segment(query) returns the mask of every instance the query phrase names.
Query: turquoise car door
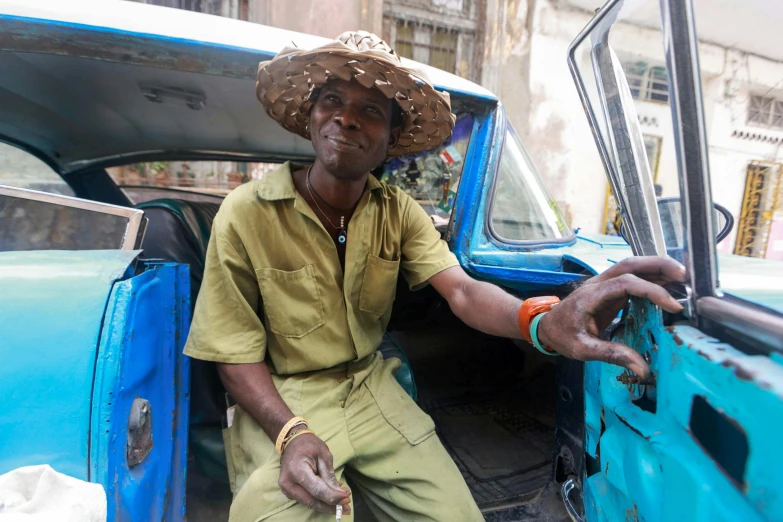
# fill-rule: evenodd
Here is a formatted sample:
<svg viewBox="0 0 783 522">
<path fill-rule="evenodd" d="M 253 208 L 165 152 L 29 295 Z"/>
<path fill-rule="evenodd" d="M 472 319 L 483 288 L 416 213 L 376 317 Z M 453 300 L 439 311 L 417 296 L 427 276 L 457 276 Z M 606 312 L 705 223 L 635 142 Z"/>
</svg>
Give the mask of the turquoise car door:
<svg viewBox="0 0 783 522">
<path fill-rule="evenodd" d="M 636 254 L 673 255 L 683 260 L 687 270 L 686 284 L 672 289 L 685 307 L 684 313 L 671 317 L 644 300 L 633 299 L 606 335 L 633 347 L 648 360 L 654 376 L 646 382 L 616 366 L 594 362 L 584 364 L 584 463 L 580 476 L 566 483 L 565 499 L 573 520 L 604 521 L 746 521 L 783 520 L 783 480 L 779 472 L 779 434 L 783 428 L 783 316 L 772 304 L 783 292 L 778 278 L 766 280 L 774 287 L 753 295 L 722 285 L 716 249 L 712 199 L 693 6 L 691 0 L 663 0 L 649 3 L 610 0 L 570 47 L 569 61 L 626 226 L 629 241 Z M 638 148 L 640 133 L 630 90 L 616 59 L 624 44 L 621 25 L 650 18 L 652 8 L 658 18 L 662 52 L 668 72 L 668 95 L 679 178 L 679 219 L 663 216 L 651 211 L 644 192 L 652 188 L 643 147 Z M 660 236 L 662 229 L 676 232 L 676 239 Z M 783 271 L 783 264 L 768 268 L 770 273 Z M 745 279 L 757 277 L 749 270 Z M 578 504 L 580 490 L 584 509 Z"/>
</svg>

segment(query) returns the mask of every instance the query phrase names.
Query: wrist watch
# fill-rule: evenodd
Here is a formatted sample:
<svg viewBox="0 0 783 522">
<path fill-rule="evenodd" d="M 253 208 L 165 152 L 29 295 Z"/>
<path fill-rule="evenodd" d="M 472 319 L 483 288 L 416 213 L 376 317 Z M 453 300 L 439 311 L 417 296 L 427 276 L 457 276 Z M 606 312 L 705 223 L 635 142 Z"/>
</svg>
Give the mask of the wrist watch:
<svg viewBox="0 0 783 522">
<path fill-rule="evenodd" d="M 518 312 L 518 323 L 522 337 L 528 342 L 532 344 L 540 351 L 548 355 L 557 355 L 557 353 L 542 345 L 538 339 L 537 332 L 538 323 L 544 315 L 560 302 L 559 298 L 555 296 L 539 296 L 524 300 Z"/>
</svg>

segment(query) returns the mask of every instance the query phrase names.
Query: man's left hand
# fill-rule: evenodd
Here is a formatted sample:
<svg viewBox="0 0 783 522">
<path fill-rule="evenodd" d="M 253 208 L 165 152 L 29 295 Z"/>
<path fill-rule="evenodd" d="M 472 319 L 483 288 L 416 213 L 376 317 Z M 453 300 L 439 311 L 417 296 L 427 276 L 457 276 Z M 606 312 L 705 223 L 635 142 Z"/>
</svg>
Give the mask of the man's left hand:
<svg viewBox="0 0 783 522">
<path fill-rule="evenodd" d="M 541 319 L 538 329 L 538 337 L 543 344 L 567 357 L 583 361 L 598 360 L 625 367 L 645 379 L 650 376 L 650 367 L 641 355 L 624 344 L 599 339 L 601 334 L 623 308 L 631 296 L 646 298 L 667 311 L 675 313 L 681 311 L 683 307 L 660 285 L 685 279 L 685 268 L 671 258 L 657 257 L 632 257 L 618 263 L 603 273 L 588 280 Z"/>
</svg>

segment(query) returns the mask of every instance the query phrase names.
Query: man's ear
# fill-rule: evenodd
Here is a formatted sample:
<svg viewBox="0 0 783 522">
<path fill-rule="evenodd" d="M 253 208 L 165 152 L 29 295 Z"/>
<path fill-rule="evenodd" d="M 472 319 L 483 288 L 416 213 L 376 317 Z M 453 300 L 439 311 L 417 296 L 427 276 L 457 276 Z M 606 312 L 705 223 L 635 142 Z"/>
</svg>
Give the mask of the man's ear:
<svg viewBox="0 0 783 522">
<path fill-rule="evenodd" d="M 399 139 L 401 131 L 401 127 L 397 126 L 391 130 L 388 142 L 387 150 L 390 150 L 397 146 Z"/>
</svg>

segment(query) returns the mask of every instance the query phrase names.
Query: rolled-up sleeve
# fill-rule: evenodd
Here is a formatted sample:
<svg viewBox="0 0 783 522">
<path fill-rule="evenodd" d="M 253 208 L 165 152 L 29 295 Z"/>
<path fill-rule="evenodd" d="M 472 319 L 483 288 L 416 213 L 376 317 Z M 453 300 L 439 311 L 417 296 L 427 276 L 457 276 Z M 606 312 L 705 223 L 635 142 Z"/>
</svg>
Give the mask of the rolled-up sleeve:
<svg viewBox="0 0 783 522">
<path fill-rule="evenodd" d="M 457 258 L 450 250 L 446 242 L 442 240 L 440 234 L 436 229 L 430 218 L 421 206 L 405 194 L 401 199 L 403 222 L 401 248 L 401 271 L 412 290 L 417 290 L 425 286 L 430 278 L 448 268 L 459 265 Z"/>
<path fill-rule="evenodd" d="M 206 257 L 204 275 L 184 353 L 194 358 L 225 363 L 254 363 L 264 360 L 268 336 L 259 315 L 260 294 L 254 270 L 240 238 L 219 212 L 215 219 Z"/>
</svg>

